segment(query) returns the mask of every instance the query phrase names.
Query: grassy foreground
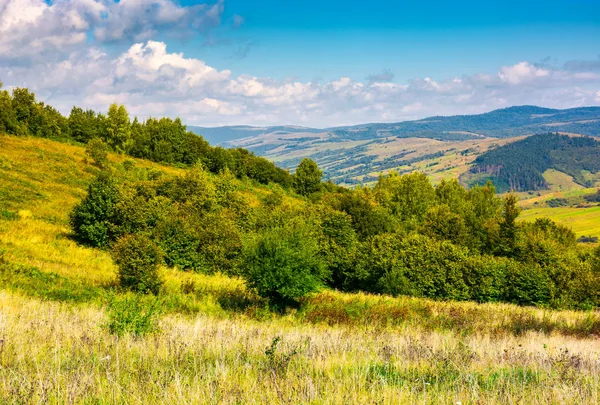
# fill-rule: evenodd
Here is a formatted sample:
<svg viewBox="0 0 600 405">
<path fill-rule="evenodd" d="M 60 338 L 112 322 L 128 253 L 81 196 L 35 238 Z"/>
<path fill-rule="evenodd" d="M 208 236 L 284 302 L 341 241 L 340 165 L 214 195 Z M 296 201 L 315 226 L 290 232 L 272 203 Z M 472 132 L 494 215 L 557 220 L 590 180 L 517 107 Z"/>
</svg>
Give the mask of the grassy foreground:
<svg viewBox="0 0 600 405">
<path fill-rule="evenodd" d="M 553 311 L 502 304 L 451 303 L 412 298 L 394 298 L 327 291 L 307 298 L 299 309 L 283 315 L 273 313 L 237 279 L 219 275 L 209 276 L 163 269 L 166 286 L 160 301 L 161 314 L 156 331 L 142 337 L 126 334 L 119 337 L 108 332 L 108 302 L 123 295 L 114 288 L 115 268 L 106 252 L 79 246 L 70 238 L 67 220 L 69 210 L 82 196 L 96 169 L 86 162 L 83 148 L 39 139 L 0 136 L 0 335 L 0 403 L 13 404 L 44 403 L 110 404 L 261 403 L 415 403 L 480 404 L 555 403 L 575 404 L 600 403 L 600 315 L 596 312 Z M 136 160 L 136 165 L 177 173 L 176 169 Z M 112 156 L 112 163 L 119 164 L 124 158 Z M 249 192 L 261 193 L 254 185 Z"/>
</svg>

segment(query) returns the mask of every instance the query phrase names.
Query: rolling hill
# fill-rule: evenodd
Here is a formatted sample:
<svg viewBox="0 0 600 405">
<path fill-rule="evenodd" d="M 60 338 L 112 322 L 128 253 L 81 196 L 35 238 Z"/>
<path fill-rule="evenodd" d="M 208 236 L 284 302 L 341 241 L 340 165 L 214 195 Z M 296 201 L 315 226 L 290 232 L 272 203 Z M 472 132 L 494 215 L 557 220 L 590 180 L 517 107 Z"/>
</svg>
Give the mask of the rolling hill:
<svg viewBox="0 0 600 405">
<path fill-rule="evenodd" d="M 576 137 L 549 133 L 531 136 L 486 152 L 478 156 L 470 170 L 462 176 L 464 181 L 468 184 L 481 184 L 491 179 L 499 191 L 522 191 L 544 189 L 549 188 L 549 183 L 543 174 L 548 170 L 553 169 L 558 172 L 570 176 L 576 185 L 587 187 L 591 187 L 597 182 L 600 169 L 600 142 L 590 137 Z"/>
<path fill-rule="evenodd" d="M 600 107 L 585 107 L 561 110 L 530 106 L 518 106 L 493 111 L 484 114 L 443 117 L 439 116 L 413 121 L 394 123 L 377 123 L 322 129 L 291 126 L 259 127 L 241 126 L 210 128 L 189 126 L 190 130 L 203 136 L 212 143 L 220 144 L 226 147 L 244 147 L 275 162 L 282 167 L 293 170 L 302 158 L 311 157 L 324 169 L 325 177 L 339 184 L 348 185 L 373 182 L 380 172 L 387 173 L 390 169 L 402 172 L 412 171 L 415 167 L 428 173 L 433 180 L 458 176 L 468 171 L 475 157 L 493 147 L 511 142 L 522 136 L 548 132 L 555 132 L 596 136 L 600 134 Z"/>
</svg>

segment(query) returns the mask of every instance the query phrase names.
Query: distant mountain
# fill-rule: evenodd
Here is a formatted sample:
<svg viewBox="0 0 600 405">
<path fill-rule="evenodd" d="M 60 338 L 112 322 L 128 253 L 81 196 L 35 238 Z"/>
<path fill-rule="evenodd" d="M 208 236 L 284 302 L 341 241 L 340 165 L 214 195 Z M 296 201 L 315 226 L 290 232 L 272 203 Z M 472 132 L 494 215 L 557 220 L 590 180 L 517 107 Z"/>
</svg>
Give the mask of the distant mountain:
<svg viewBox="0 0 600 405">
<path fill-rule="evenodd" d="M 202 127 L 190 126 L 190 130 L 203 136 L 210 142 L 220 144 L 227 144 L 233 141 L 277 132 L 281 135 L 289 134 L 308 133 L 312 134 L 325 133 L 340 140 L 360 140 L 394 136 L 403 138 L 412 137 L 421 137 L 442 140 L 461 140 L 479 137 L 489 137 L 504 138 L 550 131 L 568 132 L 586 135 L 598 135 L 600 131 L 600 107 L 584 107 L 561 110 L 532 106 L 515 106 L 476 115 L 436 116 L 419 120 L 394 123 L 373 123 L 322 129 L 292 126 L 255 127 L 249 126 Z"/>
<path fill-rule="evenodd" d="M 311 128 L 292 126 L 253 127 L 251 126 L 235 126 L 213 127 L 187 126 L 189 130 L 204 137 L 209 143 L 222 145 L 234 140 L 244 138 L 260 135 L 264 133 L 270 133 L 279 132 L 289 134 L 287 133 L 310 132 L 322 132 L 322 130 Z"/>
<path fill-rule="evenodd" d="M 584 107 L 561 110 L 532 106 L 516 106 L 476 115 L 438 116 L 412 121 L 393 123 L 375 123 L 322 129 L 293 126 L 256 127 L 248 126 L 237 126 L 210 128 L 187 127 L 192 131 L 205 137 L 209 142 L 227 147 L 242 147 L 276 162 L 279 166 L 293 170 L 304 157 L 311 157 L 322 167 L 327 178 L 339 184 L 348 185 L 373 182 L 380 173 L 392 170 L 403 172 L 418 170 L 426 172 L 434 181 L 443 178 L 462 176 L 469 171 L 476 157 L 490 149 L 513 142 L 526 135 L 555 132 L 593 136 L 600 136 L 600 107 Z"/>
</svg>

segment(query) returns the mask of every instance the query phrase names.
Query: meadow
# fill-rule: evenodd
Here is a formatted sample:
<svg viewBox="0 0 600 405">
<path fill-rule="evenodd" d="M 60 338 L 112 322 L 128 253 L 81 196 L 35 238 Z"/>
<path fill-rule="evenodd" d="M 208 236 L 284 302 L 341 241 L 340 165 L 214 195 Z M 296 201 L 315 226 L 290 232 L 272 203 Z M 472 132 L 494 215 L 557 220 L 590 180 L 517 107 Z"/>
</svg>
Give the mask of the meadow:
<svg viewBox="0 0 600 405">
<path fill-rule="evenodd" d="M 80 246 L 72 238 L 68 223 L 69 210 L 82 198 L 97 169 L 88 162 L 83 147 L 34 138 L 0 135 L 0 346 L 0 403 L 12 404 L 205 403 L 385 403 L 511 404 L 530 403 L 600 403 L 600 314 L 596 311 L 561 311 L 496 303 L 447 302 L 415 298 L 342 293 L 328 290 L 304 298 L 299 308 L 282 313 L 274 312 L 238 278 L 161 268 L 166 287 L 158 299 L 152 297 L 136 298 L 116 288 L 116 269 L 107 251 Z M 121 304 L 132 302 L 148 314 L 150 327 L 145 335 L 129 330 L 116 334 L 111 327 Z M 177 174 L 184 170 L 132 158 L 137 166 Z M 254 185 L 246 191 L 250 200 L 268 189 Z M 111 164 L 123 164 L 125 157 L 110 154 Z"/>
</svg>

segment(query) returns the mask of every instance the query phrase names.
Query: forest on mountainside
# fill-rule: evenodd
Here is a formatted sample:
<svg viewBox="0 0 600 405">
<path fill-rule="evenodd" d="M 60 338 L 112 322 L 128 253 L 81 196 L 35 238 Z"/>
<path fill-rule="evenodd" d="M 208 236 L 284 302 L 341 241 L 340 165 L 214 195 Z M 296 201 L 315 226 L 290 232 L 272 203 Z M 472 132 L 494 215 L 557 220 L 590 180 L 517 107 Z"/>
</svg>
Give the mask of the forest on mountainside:
<svg viewBox="0 0 600 405">
<path fill-rule="evenodd" d="M 513 191 L 524 191 L 545 189 L 549 186 L 543 176 L 544 172 L 549 169 L 555 169 L 572 176 L 575 182 L 586 187 L 593 186 L 583 176 L 583 172 L 597 173 L 600 169 L 600 142 L 590 137 L 574 137 L 552 133 L 535 135 L 488 151 L 477 157 L 469 173 L 480 175 L 474 183 L 481 184 L 491 180 L 500 192 Z"/>
</svg>

